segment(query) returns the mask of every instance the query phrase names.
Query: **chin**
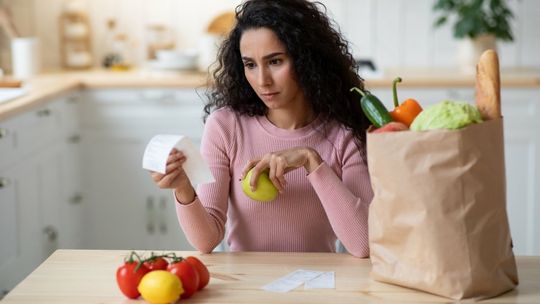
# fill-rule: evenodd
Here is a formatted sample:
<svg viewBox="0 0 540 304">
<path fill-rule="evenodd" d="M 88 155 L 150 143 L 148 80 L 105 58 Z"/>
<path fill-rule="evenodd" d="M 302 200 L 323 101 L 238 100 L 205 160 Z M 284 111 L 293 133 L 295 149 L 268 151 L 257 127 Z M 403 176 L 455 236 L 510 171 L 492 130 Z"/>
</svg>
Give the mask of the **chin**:
<svg viewBox="0 0 540 304">
<path fill-rule="evenodd" d="M 268 109 L 272 109 L 273 110 L 281 108 L 282 106 L 279 102 L 275 101 L 263 101 L 263 102 Z"/>
</svg>

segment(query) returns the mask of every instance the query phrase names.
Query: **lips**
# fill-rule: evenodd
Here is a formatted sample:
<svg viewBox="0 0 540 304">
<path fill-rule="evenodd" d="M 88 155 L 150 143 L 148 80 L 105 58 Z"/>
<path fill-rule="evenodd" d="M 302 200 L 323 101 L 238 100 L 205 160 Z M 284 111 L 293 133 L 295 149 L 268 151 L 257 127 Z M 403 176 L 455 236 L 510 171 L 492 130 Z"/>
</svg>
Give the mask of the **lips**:
<svg viewBox="0 0 540 304">
<path fill-rule="evenodd" d="M 274 96 L 278 95 L 278 92 L 270 92 L 266 93 L 261 93 L 260 95 L 265 98 L 270 99 L 268 98 L 273 98 Z"/>
</svg>

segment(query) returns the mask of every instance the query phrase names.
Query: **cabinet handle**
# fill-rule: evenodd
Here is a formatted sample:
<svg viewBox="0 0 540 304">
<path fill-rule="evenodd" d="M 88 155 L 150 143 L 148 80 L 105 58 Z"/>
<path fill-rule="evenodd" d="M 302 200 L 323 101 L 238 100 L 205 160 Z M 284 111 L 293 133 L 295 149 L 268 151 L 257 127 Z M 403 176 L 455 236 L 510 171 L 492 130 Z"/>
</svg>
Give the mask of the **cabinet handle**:
<svg viewBox="0 0 540 304">
<path fill-rule="evenodd" d="M 9 133 L 8 129 L 2 128 L 0 128 L 0 139 L 6 137 L 7 137 L 7 136 Z"/>
<path fill-rule="evenodd" d="M 0 177 L 0 189 L 4 188 L 10 185 L 11 181 L 7 178 L 4 178 Z"/>
<path fill-rule="evenodd" d="M 48 241 L 52 242 L 57 240 L 56 239 L 58 238 L 58 233 L 57 229 L 53 226 L 51 225 L 49 225 L 43 228 L 43 232 L 47 237 Z"/>
<path fill-rule="evenodd" d="M 51 115 L 51 110 L 47 108 L 39 110 L 36 113 L 38 117 L 46 117 Z"/>
<path fill-rule="evenodd" d="M 75 96 L 71 96 L 67 98 L 66 102 L 72 104 L 76 103 L 78 100 L 79 99 Z"/>
<path fill-rule="evenodd" d="M 81 203 L 83 199 L 82 195 L 83 194 L 77 193 L 74 195 L 69 199 L 69 203 L 74 205 L 79 204 Z"/>
<path fill-rule="evenodd" d="M 79 143 L 81 139 L 80 135 L 76 134 L 73 135 L 68 137 L 67 141 L 69 142 L 67 143 L 73 143 L 71 144 Z"/>
<path fill-rule="evenodd" d="M 160 229 L 160 233 L 165 234 L 166 234 L 168 229 L 167 224 L 166 218 L 167 208 L 167 200 L 165 197 L 161 197 L 160 202 L 160 226 L 159 224 Z"/>
<path fill-rule="evenodd" d="M 146 228 L 148 233 L 150 234 L 154 234 L 155 230 L 154 217 L 154 202 L 153 197 L 149 196 L 150 197 L 147 197 L 146 207 L 147 211 L 147 223 Z"/>
</svg>

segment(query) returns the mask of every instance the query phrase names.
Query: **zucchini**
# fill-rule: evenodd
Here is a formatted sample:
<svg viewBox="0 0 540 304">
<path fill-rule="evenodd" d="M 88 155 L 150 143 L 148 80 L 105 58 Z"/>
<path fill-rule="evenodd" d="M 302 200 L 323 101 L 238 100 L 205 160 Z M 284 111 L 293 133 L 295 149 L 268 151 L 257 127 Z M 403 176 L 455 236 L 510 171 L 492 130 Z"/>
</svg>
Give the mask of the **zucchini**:
<svg viewBox="0 0 540 304">
<path fill-rule="evenodd" d="M 379 128 L 388 123 L 393 121 L 391 116 L 389 112 L 381 101 L 377 97 L 373 95 L 369 92 L 365 92 L 356 87 L 352 87 L 351 91 L 357 91 L 362 97 L 360 101 L 362 109 L 365 115 L 372 124 L 377 128 Z"/>
</svg>

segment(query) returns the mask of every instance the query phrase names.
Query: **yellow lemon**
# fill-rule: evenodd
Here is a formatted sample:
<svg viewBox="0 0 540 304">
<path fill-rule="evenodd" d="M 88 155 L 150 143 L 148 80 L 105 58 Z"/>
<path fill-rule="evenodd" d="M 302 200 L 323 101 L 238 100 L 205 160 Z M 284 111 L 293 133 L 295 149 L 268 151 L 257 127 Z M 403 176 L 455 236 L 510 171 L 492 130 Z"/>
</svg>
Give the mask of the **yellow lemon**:
<svg viewBox="0 0 540 304">
<path fill-rule="evenodd" d="M 145 301 L 151 304 L 164 304 L 176 302 L 184 291 L 180 280 L 176 275 L 164 270 L 155 270 L 148 273 L 143 277 L 138 286 L 138 290 Z"/>
<path fill-rule="evenodd" d="M 245 194 L 252 199 L 258 201 L 265 202 L 273 200 L 277 197 L 278 191 L 270 179 L 267 171 L 263 171 L 259 176 L 257 182 L 255 191 L 251 191 L 249 182 L 253 171 L 252 168 L 246 175 L 242 182 L 242 188 Z"/>
</svg>

